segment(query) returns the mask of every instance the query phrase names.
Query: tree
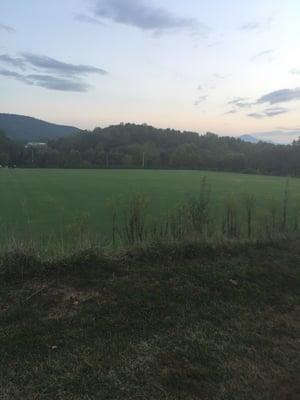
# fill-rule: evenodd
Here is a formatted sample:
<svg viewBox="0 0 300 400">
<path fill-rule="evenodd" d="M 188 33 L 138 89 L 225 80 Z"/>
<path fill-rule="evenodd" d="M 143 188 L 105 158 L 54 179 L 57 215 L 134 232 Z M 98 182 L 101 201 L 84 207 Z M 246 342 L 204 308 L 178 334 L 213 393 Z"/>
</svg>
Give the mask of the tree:
<svg viewBox="0 0 300 400">
<path fill-rule="evenodd" d="M 293 175 L 300 176 L 300 138 L 291 145 L 277 145 L 262 142 L 255 144 L 246 142 L 230 137 L 221 137 L 212 133 L 208 133 L 202 136 L 194 132 L 183 132 L 170 129 L 157 129 L 148 125 L 138 125 L 125 123 L 120 125 L 114 125 L 103 129 L 99 127 L 92 131 L 82 131 L 64 138 L 49 141 L 46 147 L 35 149 L 35 160 L 34 167 L 95 168 L 143 168 L 143 159 L 145 168 L 164 168 L 221 170 L 282 175 Z M 32 167 L 32 150 L 10 140 L 1 131 L 0 136 L 0 162 L 5 165 L 17 165 L 25 167 Z"/>
</svg>

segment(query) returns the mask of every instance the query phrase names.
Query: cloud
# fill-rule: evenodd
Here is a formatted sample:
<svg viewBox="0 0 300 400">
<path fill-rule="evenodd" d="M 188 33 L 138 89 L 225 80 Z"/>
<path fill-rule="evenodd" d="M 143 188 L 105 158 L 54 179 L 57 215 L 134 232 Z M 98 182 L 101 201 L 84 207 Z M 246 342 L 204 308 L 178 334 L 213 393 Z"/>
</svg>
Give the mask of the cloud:
<svg viewBox="0 0 300 400">
<path fill-rule="evenodd" d="M 230 110 L 224 114 L 235 114 L 239 111 L 235 109 L 231 109 L 233 110 Z"/>
<path fill-rule="evenodd" d="M 14 67 L 19 68 L 24 70 L 25 68 L 25 63 L 23 59 L 21 58 L 12 57 L 9 55 L 5 54 L 1 54 L 0 57 L 0 62 L 2 62 L 6 64 L 8 64 Z"/>
<path fill-rule="evenodd" d="M 260 29 L 261 29 L 261 24 L 258 22 L 251 21 L 253 22 L 248 22 L 244 24 L 242 24 L 239 28 L 239 30 L 246 31 L 256 31 Z"/>
<path fill-rule="evenodd" d="M 269 117 L 273 117 L 290 112 L 291 110 L 281 107 L 271 107 L 273 108 L 268 108 L 261 112 L 256 112 L 248 114 L 248 117 L 259 119 L 261 119 Z"/>
<path fill-rule="evenodd" d="M 202 95 L 204 96 L 199 96 L 195 102 L 194 103 L 195 106 L 197 106 L 202 103 L 206 101 L 208 97 L 208 95 Z"/>
<path fill-rule="evenodd" d="M 238 97 L 231 100 L 227 102 L 228 105 L 233 106 L 232 110 L 227 113 L 233 113 L 234 110 L 238 111 L 243 109 L 248 108 L 254 107 L 263 104 L 269 104 L 270 106 L 282 103 L 291 101 L 300 100 L 300 87 L 293 89 L 283 89 L 271 92 L 266 94 L 261 97 L 255 102 L 249 102 L 247 98 Z M 274 107 L 269 107 L 262 111 L 255 111 L 246 115 L 253 118 L 260 119 L 268 117 L 272 117 L 290 112 L 292 110 L 282 107 L 276 106 Z"/>
<path fill-rule="evenodd" d="M 212 78 L 202 85 L 201 84 L 197 86 L 197 91 L 207 93 L 204 95 L 200 96 L 194 101 L 194 105 L 197 106 L 201 103 L 207 100 L 208 96 L 212 93 L 210 92 L 216 88 L 215 82 L 225 79 L 226 77 L 218 73 L 215 73 L 211 75 Z"/>
<path fill-rule="evenodd" d="M 282 126 L 277 128 L 280 130 L 281 132 L 282 130 L 284 131 L 299 132 L 299 136 L 300 134 L 300 124 L 299 126 L 287 127 L 286 126 L 282 127 Z"/>
<path fill-rule="evenodd" d="M 82 14 L 76 14 L 74 17 L 75 20 L 79 22 L 87 23 L 97 25 L 104 25 L 100 20 L 94 17 L 88 15 Z"/>
<path fill-rule="evenodd" d="M 3 30 L 9 33 L 14 33 L 16 32 L 14 28 L 10 26 L 0 23 L 0 30 Z"/>
<path fill-rule="evenodd" d="M 263 96 L 257 100 L 258 105 L 259 104 L 268 103 L 272 105 L 274 104 L 292 101 L 296 100 L 300 100 L 300 87 L 298 87 L 294 89 L 283 89 L 271 92 Z"/>
<path fill-rule="evenodd" d="M 268 20 L 262 22 L 256 21 L 249 21 L 239 26 L 238 30 L 246 32 L 253 32 L 260 33 L 264 31 L 270 27 L 272 20 L 270 17 Z"/>
<path fill-rule="evenodd" d="M 243 98 L 239 97 L 241 98 L 236 98 L 231 100 L 226 104 L 231 105 L 232 105 L 236 107 L 237 108 L 241 108 L 239 109 L 245 108 L 249 108 L 254 105 L 253 104 L 252 102 L 246 101 L 249 99 L 245 98 Z"/>
<path fill-rule="evenodd" d="M 296 75 L 300 75 L 300 69 L 291 69 L 290 72 L 291 74 Z"/>
<path fill-rule="evenodd" d="M 233 107 L 225 114 L 234 114 L 245 109 L 250 108 L 254 108 L 253 112 L 247 114 L 247 116 L 252 118 L 261 119 L 269 117 L 273 117 L 290 112 L 293 110 L 284 107 L 276 106 L 278 104 L 295 100 L 300 100 L 300 88 L 293 89 L 283 89 L 268 93 L 264 95 L 254 102 L 249 101 L 247 98 L 239 97 L 234 98 L 227 102 L 227 104 Z M 270 105 L 261 111 L 257 109 L 259 105 L 263 105 L 268 104 Z"/>
<path fill-rule="evenodd" d="M 222 75 L 218 73 L 214 73 L 213 76 L 214 78 L 219 79 L 225 79 L 225 76 Z"/>
<path fill-rule="evenodd" d="M 218 83 L 223 80 L 230 76 L 230 75 L 225 76 L 218 73 L 212 73 L 210 79 L 209 79 L 201 85 L 198 85 L 197 90 L 200 91 L 204 91 L 209 94 L 213 90 L 217 88 Z"/>
<path fill-rule="evenodd" d="M 104 75 L 108 74 L 105 70 L 91 66 L 85 65 L 77 65 L 69 63 L 62 62 L 52 58 L 45 56 L 28 53 L 24 53 L 22 54 L 24 62 L 38 68 L 40 68 L 46 71 L 53 72 L 58 74 L 67 75 L 85 75 L 93 73 Z"/>
<path fill-rule="evenodd" d="M 249 108 L 253 106 L 253 103 L 249 102 L 236 102 L 235 105 L 236 107 L 241 108 Z"/>
<path fill-rule="evenodd" d="M 206 46 L 210 48 L 215 47 L 221 44 L 221 41 L 218 41 L 210 43 Z"/>
<path fill-rule="evenodd" d="M 233 108 L 224 114 L 235 114 L 239 112 L 244 109 L 251 108 L 253 105 L 254 104 L 247 99 L 248 98 L 240 97 L 236 97 L 227 102 L 227 104 Z"/>
<path fill-rule="evenodd" d="M 226 104 L 233 105 L 234 105 L 240 102 L 246 101 L 247 99 L 248 98 L 240 97 L 236 97 L 234 98 L 227 102 L 229 103 Z"/>
<path fill-rule="evenodd" d="M 87 65 L 65 63 L 49 57 L 27 53 L 22 53 L 21 57 L 15 57 L 5 54 L 0 55 L 0 63 L 8 64 L 15 69 L 22 70 L 22 74 L 14 70 L 0 69 L 0 75 L 20 81 L 29 85 L 39 86 L 47 89 L 64 91 L 81 92 L 87 92 L 91 87 L 88 83 L 84 82 L 81 78 L 91 74 L 107 75 L 107 71 L 102 69 Z"/>
<path fill-rule="evenodd" d="M 79 65 L 68 63 L 62 62 L 52 58 L 46 56 L 33 54 L 29 53 L 22 53 L 21 57 L 13 57 L 7 54 L 0 55 L 0 62 L 2 62 L 24 70 L 27 68 L 38 68 L 42 70 L 62 75 L 77 76 L 86 75 L 94 73 L 104 75 L 106 75 L 108 72 L 103 69 L 91 66 L 85 65 Z"/>
<path fill-rule="evenodd" d="M 77 80 L 64 78 L 53 76 L 48 75 L 32 74 L 27 75 L 8 70 L 0 69 L 0 75 L 10 78 L 15 79 L 23 83 L 33 86 L 37 86 L 53 90 L 63 91 L 82 92 L 86 92 L 90 87 L 89 85 L 81 81 Z"/>
<path fill-rule="evenodd" d="M 264 114 L 268 117 L 271 117 L 287 113 L 291 111 L 291 110 L 281 107 L 274 107 L 272 108 L 268 108 L 264 110 Z"/>
<path fill-rule="evenodd" d="M 82 92 L 86 92 L 91 86 L 81 81 L 58 77 L 47 75 L 43 75 L 35 74 L 37 75 L 28 75 L 27 78 L 31 81 L 33 85 L 43 87 L 49 89 L 61 91 Z"/>
<path fill-rule="evenodd" d="M 261 52 L 258 53 L 251 58 L 252 61 L 254 61 L 261 58 L 268 57 L 269 55 L 268 61 L 273 61 L 273 57 L 269 57 L 273 54 L 274 54 L 275 50 L 273 49 L 268 49 L 270 50 L 265 50 Z"/>
<path fill-rule="evenodd" d="M 133 26 L 146 31 L 159 32 L 186 29 L 196 30 L 200 33 L 205 34 L 208 29 L 201 23 L 193 18 L 187 18 L 175 15 L 166 9 L 153 6 L 150 2 L 146 2 L 143 0 L 95 0 L 94 13 L 96 17 L 111 20 L 117 23 Z"/>
<path fill-rule="evenodd" d="M 5 69 L 0 69 L 0 75 L 5 77 L 12 78 L 13 78 L 22 82 L 27 83 L 29 84 L 30 82 L 25 76 L 16 72 L 7 70 Z"/>
<path fill-rule="evenodd" d="M 252 118 L 261 119 L 265 117 L 266 116 L 261 113 L 250 113 L 248 114 L 247 115 L 247 116 Z"/>
</svg>

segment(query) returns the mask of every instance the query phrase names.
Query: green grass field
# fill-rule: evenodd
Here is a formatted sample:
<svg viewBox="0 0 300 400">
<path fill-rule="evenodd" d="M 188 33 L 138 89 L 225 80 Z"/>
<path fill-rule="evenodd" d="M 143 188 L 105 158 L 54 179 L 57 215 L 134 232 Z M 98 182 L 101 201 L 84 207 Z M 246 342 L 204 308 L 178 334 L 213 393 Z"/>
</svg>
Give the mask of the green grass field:
<svg viewBox="0 0 300 400">
<path fill-rule="evenodd" d="M 286 178 L 225 173 L 194 171 L 113 170 L 43 170 L 1 169 L 0 174 L 0 214 L 1 234 L 0 243 L 6 243 L 9 238 L 14 237 L 18 240 L 35 239 L 65 240 L 73 235 L 79 220 L 84 220 L 89 231 L 95 235 L 103 235 L 109 237 L 111 221 L 108 204 L 112 198 L 120 210 L 125 207 L 131 195 L 136 192 L 144 192 L 149 199 L 149 216 L 154 219 L 164 215 L 178 204 L 189 196 L 199 192 L 202 178 L 206 176 L 212 188 L 212 206 L 216 215 L 220 215 L 222 201 L 230 196 L 234 196 L 241 206 L 243 197 L 247 193 L 252 193 L 256 195 L 258 212 L 262 214 L 269 203 L 274 202 L 280 205 L 283 198 Z M 290 207 L 294 209 L 300 204 L 300 179 L 290 179 Z"/>
</svg>

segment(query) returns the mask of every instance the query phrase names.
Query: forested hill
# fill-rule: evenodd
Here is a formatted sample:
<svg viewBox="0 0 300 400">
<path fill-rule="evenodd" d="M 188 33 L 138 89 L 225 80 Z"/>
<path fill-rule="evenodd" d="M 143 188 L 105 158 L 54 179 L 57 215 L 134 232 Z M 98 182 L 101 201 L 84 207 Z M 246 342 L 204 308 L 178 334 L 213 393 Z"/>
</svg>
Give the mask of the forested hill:
<svg viewBox="0 0 300 400">
<path fill-rule="evenodd" d="M 14 140 L 18 140 L 26 142 L 35 141 L 45 141 L 70 135 L 80 130 L 76 127 L 60 125 L 46 122 L 38 119 L 26 116 L 11 114 L 6 114 L 0 113 L 0 130 L 4 131 L 8 137 Z"/>
<path fill-rule="evenodd" d="M 94 131 L 81 131 L 67 137 L 49 141 L 47 147 L 35 148 L 23 148 L 18 150 L 18 156 L 11 157 L 11 163 L 21 166 L 36 167 L 83 168 L 153 168 L 186 169 L 201 169 L 253 173 L 300 176 L 300 140 L 295 142 L 291 145 L 276 145 L 269 143 L 251 143 L 231 137 L 220 137 L 212 133 L 201 135 L 191 132 L 182 132 L 168 129 L 164 130 L 155 128 L 147 125 L 121 124 L 102 129 L 97 127 Z"/>
<path fill-rule="evenodd" d="M 86 131 L 61 139 L 49 142 L 49 148 L 57 154 L 65 156 L 61 161 L 62 165 L 69 166 L 124 168 L 142 168 L 144 163 L 145 168 L 203 169 L 286 175 L 300 175 L 300 142 L 296 142 L 292 145 L 277 145 L 261 142 L 255 144 L 231 137 L 220 137 L 212 132 L 202 135 L 192 132 L 184 132 L 168 129 L 159 129 L 146 125 L 122 124 L 101 129 L 97 128 L 92 132 Z"/>
</svg>

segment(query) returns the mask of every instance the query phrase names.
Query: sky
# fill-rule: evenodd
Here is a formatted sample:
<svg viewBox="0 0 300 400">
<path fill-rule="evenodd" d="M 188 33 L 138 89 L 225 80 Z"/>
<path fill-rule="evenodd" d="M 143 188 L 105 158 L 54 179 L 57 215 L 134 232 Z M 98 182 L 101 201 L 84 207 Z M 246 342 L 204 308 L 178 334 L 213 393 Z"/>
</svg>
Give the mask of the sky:
<svg viewBox="0 0 300 400">
<path fill-rule="evenodd" d="M 299 49 L 300 29 L 300 0 L 294 0 L 114 0 L 0 0 L 0 112 L 27 115 L 53 122 L 77 126 L 84 129 L 92 129 L 122 122 L 146 123 L 157 127 L 196 131 L 203 134 L 208 131 L 223 135 L 238 136 L 244 134 L 251 134 L 266 140 L 287 143 L 300 136 L 300 53 Z"/>
</svg>

